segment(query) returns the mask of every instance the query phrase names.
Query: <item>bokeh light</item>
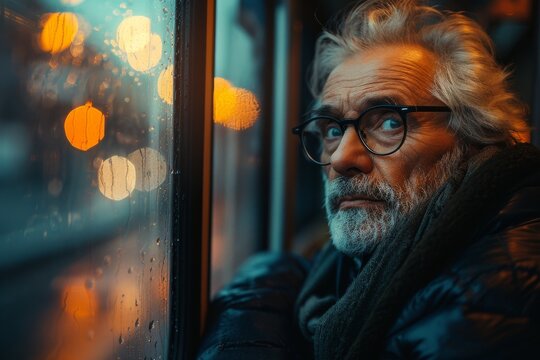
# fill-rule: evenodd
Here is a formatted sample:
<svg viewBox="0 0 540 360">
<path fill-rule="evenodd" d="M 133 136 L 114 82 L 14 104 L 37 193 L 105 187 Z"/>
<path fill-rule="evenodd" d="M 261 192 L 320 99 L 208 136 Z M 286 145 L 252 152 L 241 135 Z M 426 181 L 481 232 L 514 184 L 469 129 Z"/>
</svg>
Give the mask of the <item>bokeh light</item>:
<svg viewBox="0 0 540 360">
<path fill-rule="evenodd" d="M 120 49 L 128 54 L 137 52 L 146 47 L 151 40 L 151 22 L 149 18 L 144 16 L 132 16 L 123 20 L 119 25 L 117 29 L 117 42 Z"/>
<path fill-rule="evenodd" d="M 128 155 L 128 160 L 135 166 L 136 172 L 136 181 L 135 188 L 140 191 L 150 191 L 155 189 L 163 183 L 167 174 L 167 166 L 164 157 L 156 150 L 146 147 L 148 148 L 142 148 L 135 151 Z"/>
<path fill-rule="evenodd" d="M 127 53 L 128 62 L 133 69 L 141 72 L 145 72 L 156 66 L 159 62 L 161 58 L 162 54 L 162 41 L 160 36 L 156 34 L 151 34 L 149 42 L 141 49 L 135 52 Z"/>
<path fill-rule="evenodd" d="M 95 320 L 98 310 L 98 300 L 93 283 L 90 279 L 80 277 L 74 279 L 65 285 L 60 299 L 63 310 L 69 317 L 74 319 L 79 322 L 82 321 L 90 321 Z"/>
<path fill-rule="evenodd" d="M 226 80 L 222 78 L 216 77 L 214 80 L 214 121 L 221 124 L 225 122 L 233 116 L 235 111 L 236 101 L 235 92 L 233 86 Z"/>
<path fill-rule="evenodd" d="M 243 130 L 252 127 L 260 115 L 260 105 L 255 95 L 248 90 L 234 87 L 227 80 L 220 78 L 214 78 L 214 121 L 217 123 L 234 130 Z"/>
<path fill-rule="evenodd" d="M 39 38 L 39 44 L 41 49 L 46 52 L 53 54 L 58 53 L 66 49 L 70 46 L 78 31 L 79 26 L 77 17 L 74 13 L 67 12 L 61 13 L 53 13 L 45 15 L 44 20 L 44 25 Z"/>
<path fill-rule="evenodd" d="M 168 104 L 173 104 L 173 66 L 169 65 L 166 69 L 161 72 L 158 78 L 157 88 L 159 97 Z"/>
<path fill-rule="evenodd" d="M 223 123 L 223 125 L 234 130 L 243 130 L 253 126 L 258 118 L 260 113 L 260 108 L 259 103 L 255 95 L 248 90 L 240 88 L 235 88 L 235 115 Z"/>
<path fill-rule="evenodd" d="M 92 102 L 87 102 L 87 103 L 72 110 L 65 119 L 64 126 L 66 137 L 72 146 L 80 150 L 85 151 L 95 146 L 104 138 L 105 132 L 105 116 L 100 110 L 92 106 Z"/>
<path fill-rule="evenodd" d="M 119 156 L 113 156 L 103 161 L 98 170 L 98 186 L 101 193 L 106 197 L 112 200 L 118 201 L 127 198 L 134 190 L 136 182 L 136 172 L 135 167 L 127 158 Z"/>
</svg>

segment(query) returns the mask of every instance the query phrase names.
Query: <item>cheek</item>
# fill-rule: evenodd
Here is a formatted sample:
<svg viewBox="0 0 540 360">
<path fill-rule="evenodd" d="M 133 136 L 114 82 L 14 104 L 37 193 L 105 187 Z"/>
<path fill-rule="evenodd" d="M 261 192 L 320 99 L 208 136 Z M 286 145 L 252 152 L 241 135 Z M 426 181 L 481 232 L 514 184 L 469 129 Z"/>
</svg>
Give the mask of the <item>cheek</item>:
<svg viewBox="0 0 540 360">
<path fill-rule="evenodd" d="M 378 169 L 387 182 L 395 186 L 402 186 L 409 178 L 414 171 L 427 171 L 441 159 L 446 153 L 454 148 L 456 141 L 454 135 L 445 130 L 440 130 L 433 132 L 427 131 L 420 132 L 408 135 L 407 139 L 400 150 L 393 156 L 384 159 L 380 159 Z"/>
</svg>

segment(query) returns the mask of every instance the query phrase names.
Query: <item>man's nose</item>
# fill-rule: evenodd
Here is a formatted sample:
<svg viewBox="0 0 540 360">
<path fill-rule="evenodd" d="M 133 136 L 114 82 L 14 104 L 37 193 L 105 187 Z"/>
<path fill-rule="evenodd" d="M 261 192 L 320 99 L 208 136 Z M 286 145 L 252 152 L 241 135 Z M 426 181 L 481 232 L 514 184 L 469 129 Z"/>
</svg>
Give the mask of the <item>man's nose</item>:
<svg viewBox="0 0 540 360">
<path fill-rule="evenodd" d="M 331 156 L 330 161 L 330 167 L 335 171 L 341 175 L 351 177 L 362 173 L 366 174 L 372 171 L 373 165 L 371 154 L 362 143 L 355 129 L 350 125 L 346 130 L 337 149 L 335 151 Z"/>
</svg>

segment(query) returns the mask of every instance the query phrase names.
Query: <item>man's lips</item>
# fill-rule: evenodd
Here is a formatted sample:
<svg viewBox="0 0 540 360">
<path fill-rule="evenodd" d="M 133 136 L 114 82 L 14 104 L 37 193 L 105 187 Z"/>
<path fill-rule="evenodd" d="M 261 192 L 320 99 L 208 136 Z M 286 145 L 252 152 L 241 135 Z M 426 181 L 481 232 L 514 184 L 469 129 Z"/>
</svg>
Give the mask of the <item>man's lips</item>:
<svg viewBox="0 0 540 360">
<path fill-rule="evenodd" d="M 365 196 L 349 196 L 338 199 L 336 202 L 338 210 L 341 210 L 351 208 L 365 207 L 370 206 L 376 206 L 383 205 L 384 201 L 382 200 Z"/>
</svg>

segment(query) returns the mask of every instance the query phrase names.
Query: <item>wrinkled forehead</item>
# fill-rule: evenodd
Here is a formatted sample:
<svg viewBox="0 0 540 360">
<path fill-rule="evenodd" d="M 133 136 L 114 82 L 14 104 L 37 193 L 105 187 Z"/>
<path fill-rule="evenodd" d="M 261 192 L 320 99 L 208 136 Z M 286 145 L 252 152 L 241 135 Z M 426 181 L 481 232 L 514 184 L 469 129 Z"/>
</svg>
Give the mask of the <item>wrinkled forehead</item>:
<svg viewBox="0 0 540 360">
<path fill-rule="evenodd" d="M 359 112 L 382 99 L 386 102 L 407 105 L 432 105 L 435 100 L 432 94 L 433 82 L 436 65 L 436 57 L 430 52 L 419 46 L 407 45 L 389 45 L 382 47 L 377 47 L 365 50 L 361 53 L 352 55 L 347 58 L 332 71 L 325 84 L 321 96 L 318 100 L 319 106 L 333 108 L 343 115 L 351 111 Z"/>
</svg>

